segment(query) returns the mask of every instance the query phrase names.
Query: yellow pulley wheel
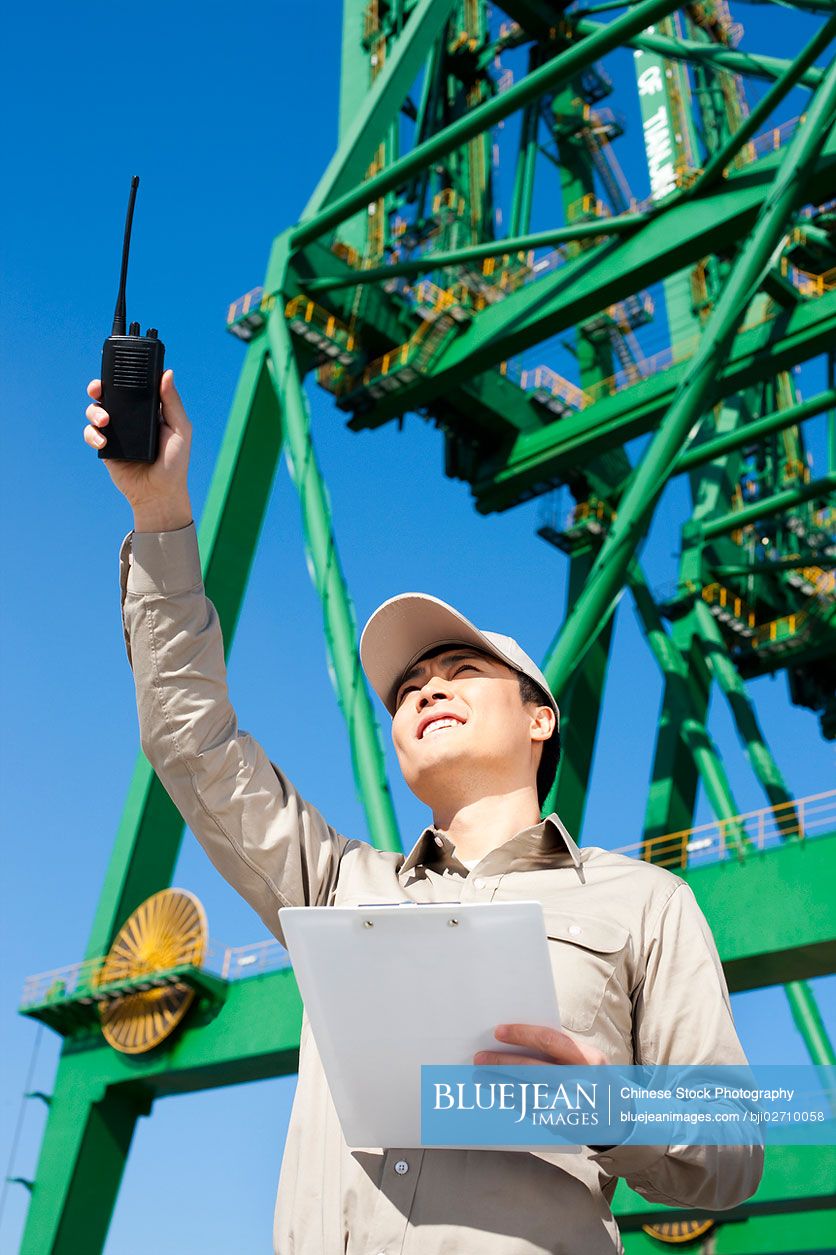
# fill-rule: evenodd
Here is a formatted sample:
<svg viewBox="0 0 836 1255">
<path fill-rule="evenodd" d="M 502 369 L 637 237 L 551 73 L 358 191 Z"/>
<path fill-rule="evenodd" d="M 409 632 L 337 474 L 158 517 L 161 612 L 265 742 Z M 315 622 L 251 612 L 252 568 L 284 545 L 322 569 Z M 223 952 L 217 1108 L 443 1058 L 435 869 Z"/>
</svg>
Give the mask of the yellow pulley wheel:
<svg viewBox="0 0 836 1255">
<path fill-rule="evenodd" d="M 683 1244 L 694 1242 L 712 1229 L 716 1223 L 713 1219 L 701 1220 L 691 1219 L 687 1220 L 642 1225 L 643 1231 L 659 1241 L 668 1244 Z"/>
<path fill-rule="evenodd" d="M 140 905 L 124 924 L 114 941 L 96 981 L 97 985 L 148 980 L 146 988 L 99 1003 L 103 1035 L 110 1045 L 123 1053 L 137 1054 L 149 1051 L 166 1039 L 183 1018 L 194 998 L 196 992 L 183 982 L 154 984 L 155 975 L 184 964 L 201 966 L 206 952 L 208 931 L 205 913 L 201 903 L 191 892 L 169 887 L 153 895 Z"/>
</svg>

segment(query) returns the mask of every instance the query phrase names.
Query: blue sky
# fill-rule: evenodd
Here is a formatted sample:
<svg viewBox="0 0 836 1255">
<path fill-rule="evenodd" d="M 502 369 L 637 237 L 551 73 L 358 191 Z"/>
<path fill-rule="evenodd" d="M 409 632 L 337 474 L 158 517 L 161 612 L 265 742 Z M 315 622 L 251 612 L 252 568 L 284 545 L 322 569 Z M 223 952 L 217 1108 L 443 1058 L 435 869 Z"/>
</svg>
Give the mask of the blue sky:
<svg viewBox="0 0 836 1255">
<path fill-rule="evenodd" d="M 5 595 L 1 629 L 3 686 L 3 954 L 0 997 L 4 1065 L 0 1079 L 0 1156 L 6 1164 L 38 1029 L 15 1012 L 25 977 L 81 958 L 138 749 L 134 693 L 119 623 L 117 552 L 132 516 L 83 438 L 86 382 L 99 371 L 101 343 L 110 330 L 128 180 L 141 174 L 128 293 L 128 315 L 159 328 L 194 426 L 191 496 L 199 518 L 241 361 L 241 347 L 224 329 L 227 303 L 261 281 L 272 236 L 298 217 L 335 145 L 340 33 L 337 0 L 249 7 L 183 0 L 146 23 L 121 6 L 96 2 L 69 7 L 50 0 L 39 6 L 14 6 L 7 16 L 1 91 L 6 105 L 2 351 L 4 362 L 2 553 Z M 338 545 L 360 625 L 383 599 L 403 590 L 425 590 L 451 601 L 482 626 L 514 635 L 535 658 L 542 658 L 565 612 L 565 559 L 536 536 L 539 502 L 499 516 L 477 517 L 464 485 L 444 479 L 440 434 L 414 416 L 374 433 L 351 434 L 326 394 L 310 392 L 317 453 L 331 493 Z M 294 1084 L 288 1078 L 161 1102 L 139 1125 L 106 1247 L 108 1255 L 200 1249 L 206 1255 L 269 1252 L 274 1195 Z M 327 673 L 320 609 L 306 569 L 296 492 L 281 464 L 227 671 L 238 718 L 338 829 L 365 836 L 344 730 Z M 582 841 L 617 848 L 640 838 L 661 686 L 628 597 L 620 605 Z M 800 798 L 828 787 L 833 749 L 821 741 L 815 716 L 791 705 L 783 677 L 752 684 L 764 730 L 793 793 Z M 173 883 L 201 897 L 214 941 L 239 945 L 266 937 L 264 926 L 219 876 L 187 833 Z M 807 1061 L 781 990 L 735 997 L 738 1030 L 753 1062 Z M 816 24 L 804 15 L 738 4 L 748 47 L 780 56 L 801 45 Z M 678 481 L 663 495 L 643 558 L 654 587 L 673 578 L 685 497 Z M 764 805 L 722 701 L 712 702 L 711 720 L 741 811 Z M 635 94 L 629 53 L 611 58 L 617 104 L 633 122 L 619 152 L 639 197 L 648 190 L 635 137 Z M 17 1147 L 14 1175 L 33 1176 L 45 1109 L 29 1103 Z M 390 772 L 403 839 L 410 846 L 428 817 L 401 780 L 390 752 Z M 28 1197 L 17 1185 L 9 1193 L 0 1229 L 0 1251 L 16 1251 Z M 50 1092 L 60 1042 L 43 1030 L 30 1087 Z M 834 1037 L 834 978 L 814 982 Z M 819 363 L 797 377 L 805 395 L 822 386 Z M 822 423 L 808 424 L 818 470 L 822 469 Z M 777 120 L 801 111 L 807 94 L 795 91 Z M 548 198 L 540 199 L 534 226 L 548 224 Z"/>
</svg>

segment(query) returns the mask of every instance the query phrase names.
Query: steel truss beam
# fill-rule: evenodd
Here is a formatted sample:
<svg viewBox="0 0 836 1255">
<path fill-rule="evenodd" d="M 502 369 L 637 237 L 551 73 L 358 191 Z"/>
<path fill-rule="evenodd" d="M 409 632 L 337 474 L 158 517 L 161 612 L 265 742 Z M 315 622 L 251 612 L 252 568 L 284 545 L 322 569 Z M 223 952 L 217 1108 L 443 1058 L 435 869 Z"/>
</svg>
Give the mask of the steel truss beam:
<svg viewBox="0 0 836 1255">
<path fill-rule="evenodd" d="M 487 462 L 473 488 L 479 512 L 503 511 L 536 491 L 544 491 L 583 464 L 589 453 L 618 448 L 630 440 L 654 429 L 665 415 L 688 370 L 688 361 L 653 375 L 584 410 L 567 415 L 547 427 L 518 434 L 506 456 Z M 798 306 L 789 314 L 738 334 L 723 365 L 718 367 L 713 399 L 732 395 L 748 385 L 765 380 L 825 350 L 836 336 L 836 293 L 832 293 Z M 677 474 L 703 462 L 703 453 L 716 445 L 731 449 L 748 429 L 741 427 L 738 431 L 691 446 L 677 457 L 672 474 Z M 761 420 L 771 431 L 783 426 L 777 413 Z M 800 417 L 793 417 L 791 425 L 810 415 L 799 407 Z M 831 402 L 819 406 L 811 401 L 812 412 L 818 413 Z M 757 439 L 756 424 L 752 424 L 753 439 Z"/>
<path fill-rule="evenodd" d="M 626 42 L 634 48 L 656 53 L 669 60 L 689 62 L 701 61 L 710 66 L 746 76 L 771 81 L 776 80 L 791 67 L 792 62 L 777 58 L 736 50 L 719 45 L 669 37 L 646 31 L 632 37 Z M 825 71 L 819 67 L 806 68 L 799 81 L 803 85 L 814 88 L 820 84 Z M 602 29 L 602 24 L 581 17 L 576 28 L 585 35 L 592 35 Z"/>
<path fill-rule="evenodd" d="M 770 154 L 755 165 L 727 179 L 709 195 L 693 201 L 682 201 L 656 216 L 625 239 L 596 246 L 543 277 L 518 289 L 477 315 L 468 327 L 432 361 L 417 381 L 380 400 L 364 426 L 375 426 L 418 406 L 427 405 L 456 384 L 582 322 L 647 285 L 677 271 L 707 255 L 734 249 L 752 228 L 771 195 L 771 183 L 782 153 Z M 836 136 L 825 131 L 817 137 L 822 154 L 805 187 L 811 201 L 828 194 L 836 179 Z"/>
<path fill-rule="evenodd" d="M 581 223 L 447 251 L 430 252 L 414 259 L 371 269 L 315 278 L 308 283 L 306 290 L 315 293 L 384 282 L 395 277 L 411 277 L 441 269 L 467 265 L 475 261 L 591 237 L 625 234 L 647 221 L 650 215 L 646 213 L 630 213 L 593 222 Z"/>
<path fill-rule="evenodd" d="M 806 116 L 787 149 L 761 213 L 748 239 L 744 242 L 668 412 L 632 478 L 582 594 L 559 633 L 555 653 L 547 678 L 553 691 L 560 692 L 612 612 L 632 558 L 644 536 L 655 506 L 679 455 L 697 425 L 742 317 L 761 281 L 775 249 L 784 234 L 790 213 L 805 197 L 810 176 L 831 127 L 836 103 L 836 62 L 817 91 Z"/>
<path fill-rule="evenodd" d="M 737 511 L 732 511 L 704 525 L 702 529 L 702 536 L 706 540 L 725 534 L 756 521 L 789 510 L 802 503 L 820 497 L 826 500 L 836 489 L 836 471 L 794 489 L 790 488 L 757 501 Z"/>
<path fill-rule="evenodd" d="M 305 209 L 301 222 L 311 219 L 337 197 L 362 180 L 390 118 L 396 116 L 430 49 L 453 8 L 453 0 L 419 0 L 378 76 L 363 100 L 362 106 L 344 136 Z"/>
<path fill-rule="evenodd" d="M 569 80 L 581 70 L 608 52 L 622 45 L 632 35 L 675 9 L 678 0 L 643 0 L 622 16 L 609 23 L 595 34 L 574 44 L 505 92 L 468 111 L 464 116 L 389 165 L 386 170 L 368 180 L 292 230 L 290 238 L 292 247 L 298 249 L 324 234 L 370 202 L 393 190 L 434 161 L 481 134 L 531 101 Z M 267 289 L 272 291 L 272 286 L 268 275 Z"/>
<path fill-rule="evenodd" d="M 328 651 L 334 670 L 336 694 L 346 722 L 359 797 L 365 808 L 373 845 L 380 849 L 400 851 L 402 847 L 385 769 L 385 756 L 378 726 L 358 658 L 358 633 L 353 608 L 341 570 L 332 528 L 327 492 L 313 449 L 307 405 L 283 307 L 279 304 L 269 313 L 267 331 L 270 350 L 270 370 L 284 426 L 292 478 L 299 494 L 306 544 L 321 602 Z"/>
<path fill-rule="evenodd" d="M 724 169 L 796 84 L 821 51 L 829 45 L 836 33 L 836 14 L 814 36 L 738 127 L 725 144 L 715 151 L 692 187 L 685 194 L 690 197 L 696 196 L 719 179 Z"/>
</svg>

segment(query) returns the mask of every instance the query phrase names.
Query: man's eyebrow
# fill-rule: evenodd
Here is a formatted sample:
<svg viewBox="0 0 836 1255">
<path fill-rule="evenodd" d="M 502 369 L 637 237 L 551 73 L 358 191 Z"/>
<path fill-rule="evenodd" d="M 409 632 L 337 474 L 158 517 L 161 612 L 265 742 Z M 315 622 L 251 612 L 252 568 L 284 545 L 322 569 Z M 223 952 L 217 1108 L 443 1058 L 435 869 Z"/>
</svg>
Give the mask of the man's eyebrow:
<svg viewBox="0 0 836 1255">
<path fill-rule="evenodd" d="M 454 652 L 446 652 L 414 665 L 399 681 L 396 693 L 410 680 L 421 674 L 426 663 L 433 661 L 444 661 L 449 664 L 472 658 L 484 659 L 485 655 L 475 649 L 469 649 L 464 651 Z"/>
</svg>

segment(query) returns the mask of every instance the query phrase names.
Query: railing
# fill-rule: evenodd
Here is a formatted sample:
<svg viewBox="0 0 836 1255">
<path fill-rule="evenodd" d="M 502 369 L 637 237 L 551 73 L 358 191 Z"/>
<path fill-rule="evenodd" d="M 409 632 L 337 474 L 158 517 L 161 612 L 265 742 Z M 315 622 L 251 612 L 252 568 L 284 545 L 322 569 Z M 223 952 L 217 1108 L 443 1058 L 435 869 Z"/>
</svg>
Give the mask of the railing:
<svg viewBox="0 0 836 1255">
<path fill-rule="evenodd" d="M 836 288 L 836 267 L 832 268 L 821 274 L 816 274 L 805 271 L 792 264 L 786 256 L 781 260 L 781 273 L 803 296 L 812 297 L 818 297 Z"/>
<path fill-rule="evenodd" d="M 69 998 L 82 998 L 95 988 L 98 974 L 104 966 L 106 956 L 101 956 L 28 977 L 25 982 L 21 1001 L 21 1005 L 26 1006 L 50 1000 L 63 1001 Z"/>
<path fill-rule="evenodd" d="M 583 409 L 588 403 L 588 397 L 582 390 L 558 374 L 549 367 L 544 365 L 540 365 L 530 370 L 522 370 L 520 376 L 520 386 L 525 390 L 546 390 L 550 395 L 558 398 L 571 408 L 577 410 Z"/>
<path fill-rule="evenodd" d="M 783 146 L 791 137 L 797 128 L 804 120 L 805 114 L 788 120 L 779 126 L 770 129 L 758 136 L 753 138 L 741 151 L 746 154 L 748 163 L 756 160 L 766 154 L 777 150 Z"/>
<path fill-rule="evenodd" d="M 727 621 L 741 631 L 751 633 L 756 627 L 756 616 L 754 611 L 735 593 L 719 583 L 713 583 L 701 588 L 701 596 L 704 601 L 718 610 L 717 617 L 722 621 Z"/>
<path fill-rule="evenodd" d="M 836 789 L 691 828 L 658 836 L 646 841 L 615 849 L 614 853 L 656 862 L 663 866 L 685 868 L 731 859 L 740 860 L 741 852 L 737 837 L 742 834 L 748 852 L 753 853 L 775 848 L 789 841 L 799 841 L 833 830 L 836 825 Z"/>
<path fill-rule="evenodd" d="M 276 939 L 269 939 L 262 942 L 244 946 L 226 947 L 220 974 L 224 979 L 231 981 L 290 966 L 290 957 L 285 948 Z"/>
<path fill-rule="evenodd" d="M 310 342 L 324 349 L 329 356 L 337 356 L 345 365 L 349 363 L 355 347 L 354 337 L 349 328 L 333 315 L 306 296 L 300 294 L 286 303 L 285 312 L 291 330 Z M 323 340 L 328 343 L 323 346 Z"/>
<path fill-rule="evenodd" d="M 227 326 L 231 325 L 241 318 L 255 310 L 270 309 L 275 302 L 275 298 L 271 293 L 265 296 L 263 287 L 258 286 L 240 297 L 229 306 L 227 317 Z"/>
</svg>

